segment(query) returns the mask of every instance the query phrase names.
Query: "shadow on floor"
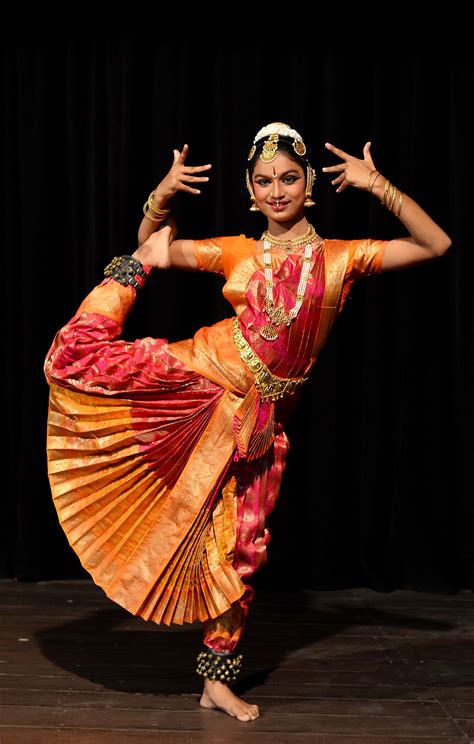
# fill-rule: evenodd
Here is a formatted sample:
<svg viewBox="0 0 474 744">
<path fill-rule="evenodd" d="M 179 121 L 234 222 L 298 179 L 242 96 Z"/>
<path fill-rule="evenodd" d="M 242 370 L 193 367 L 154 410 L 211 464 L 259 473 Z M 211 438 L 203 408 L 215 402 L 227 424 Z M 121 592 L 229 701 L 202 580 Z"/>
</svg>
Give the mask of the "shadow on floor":
<svg viewBox="0 0 474 744">
<path fill-rule="evenodd" d="M 107 689 L 138 693 L 174 694 L 199 693 L 202 688 L 202 681 L 195 672 L 196 657 L 202 647 L 201 623 L 181 626 L 159 626 L 132 616 L 121 608 L 111 603 L 110 608 L 85 610 L 82 617 L 57 623 L 34 633 L 39 647 L 46 658 L 65 671 Z M 382 634 L 378 626 L 441 632 L 453 628 L 452 623 L 414 615 L 367 606 L 355 596 L 349 608 L 347 599 L 337 602 L 337 592 L 312 592 L 278 593 L 258 590 L 251 609 L 245 633 L 239 648 L 244 656 L 243 674 L 232 687 L 238 696 L 263 685 L 288 655 L 297 653 L 302 668 L 318 642 L 332 636 L 342 635 L 347 627 L 357 633 L 357 627 L 375 626 L 373 636 Z M 385 647 L 380 649 L 380 660 L 393 656 L 396 643 L 390 650 L 390 638 L 385 637 Z M 359 655 L 357 648 L 348 648 L 343 655 L 354 660 Z M 371 649 L 372 659 L 379 652 Z"/>
</svg>

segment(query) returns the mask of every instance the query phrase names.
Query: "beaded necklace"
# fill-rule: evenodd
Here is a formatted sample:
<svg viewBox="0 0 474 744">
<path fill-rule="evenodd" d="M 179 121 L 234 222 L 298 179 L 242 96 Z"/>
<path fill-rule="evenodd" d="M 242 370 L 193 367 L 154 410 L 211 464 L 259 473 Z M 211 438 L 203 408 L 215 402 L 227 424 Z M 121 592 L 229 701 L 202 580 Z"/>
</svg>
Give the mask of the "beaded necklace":
<svg viewBox="0 0 474 744">
<path fill-rule="evenodd" d="M 264 267 L 265 283 L 265 299 L 263 308 L 270 321 L 260 329 L 260 334 L 266 341 L 274 341 L 278 336 L 280 330 L 279 326 L 285 324 L 288 328 L 298 315 L 304 300 L 313 254 L 313 243 L 317 241 L 316 250 L 320 252 L 323 248 L 323 241 L 310 224 L 305 234 L 296 239 L 284 240 L 272 235 L 268 230 L 262 234 L 263 246 Z M 274 282 L 271 264 L 271 245 L 280 247 L 287 253 L 301 252 L 296 249 L 304 246 L 304 259 L 302 264 L 300 280 L 298 285 L 295 304 L 287 313 L 282 306 L 275 307 L 273 293 Z"/>
</svg>

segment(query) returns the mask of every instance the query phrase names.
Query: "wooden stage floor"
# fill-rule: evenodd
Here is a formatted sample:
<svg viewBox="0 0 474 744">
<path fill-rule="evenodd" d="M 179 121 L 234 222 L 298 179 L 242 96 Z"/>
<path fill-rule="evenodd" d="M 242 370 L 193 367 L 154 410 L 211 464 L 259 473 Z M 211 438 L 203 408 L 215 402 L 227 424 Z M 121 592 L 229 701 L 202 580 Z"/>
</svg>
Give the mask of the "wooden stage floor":
<svg viewBox="0 0 474 744">
<path fill-rule="evenodd" d="M 202 641 L 201 625 L 157 626 L 133 617 L 105 597 L 102 591 L 89 581 L 29 583 L 0 580 L 0 744 L 111 744 L 160 742 L 255 743 L 311 742 L 328 744 L 455 743 L 474 742 L 474 594 L 470 590 L 451 595 L 403 591 L 381 594 L 369 589 L 283 593 L 258 588 L 240 650 L 244 656 L 243 672 L 233 689 L 247 701 L 259 704 L 261 716 L 254 722 L 240 722 L 223 713 L 198 706 L 202 682 L 193 669 Z"/>
</svg>

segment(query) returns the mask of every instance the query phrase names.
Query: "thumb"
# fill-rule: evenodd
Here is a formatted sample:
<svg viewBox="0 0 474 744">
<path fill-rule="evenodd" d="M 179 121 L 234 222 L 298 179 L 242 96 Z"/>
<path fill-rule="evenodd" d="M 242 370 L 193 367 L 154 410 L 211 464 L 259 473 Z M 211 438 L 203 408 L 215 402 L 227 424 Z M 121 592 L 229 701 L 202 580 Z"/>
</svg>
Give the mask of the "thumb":
<svg viewBox="0 0 474 744">
<path fill-rule="evenodd" d="M 173 149 L 173 164 L 171 165 L 175 165 L 178 161 L 180 157 L 181 154 L 179 150 L 175 149 Z"/>
<path fill-rule="evenodd" d="M 373 164 L 370 151 L 371 145 L 372 144 L 369 140 L 364 147 L 363 151 L 364 159 L 366 160 L 373 165 Z"/>
</svg>

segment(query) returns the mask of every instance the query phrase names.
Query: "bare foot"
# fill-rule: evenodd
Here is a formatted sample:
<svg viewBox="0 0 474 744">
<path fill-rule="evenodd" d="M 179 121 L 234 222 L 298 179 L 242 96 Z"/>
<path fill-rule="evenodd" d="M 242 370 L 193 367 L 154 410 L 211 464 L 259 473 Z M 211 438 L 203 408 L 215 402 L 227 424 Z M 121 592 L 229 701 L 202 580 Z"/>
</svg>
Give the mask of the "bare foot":
<svg viewBox="0 0 474 744">
<path fill-rule="evenodd" d="M 220 709 L 239 720 L 244 721 L 255 720 L 259 715 L 259 709 L 257 705 L 248 704 L 234 694 L 226 684 L 217 680 L 213 680 L 205 679 L 204 686 L 204 690 L 200 701 L 200 705 L 205 708 Z"/>
</svg>

